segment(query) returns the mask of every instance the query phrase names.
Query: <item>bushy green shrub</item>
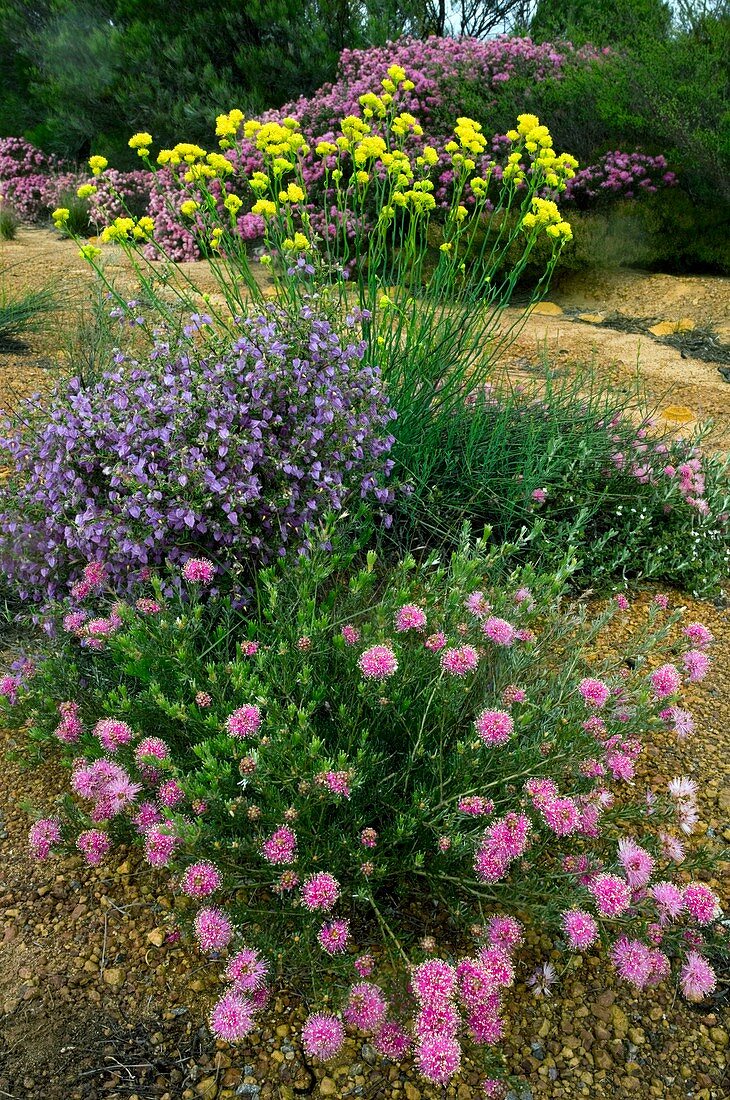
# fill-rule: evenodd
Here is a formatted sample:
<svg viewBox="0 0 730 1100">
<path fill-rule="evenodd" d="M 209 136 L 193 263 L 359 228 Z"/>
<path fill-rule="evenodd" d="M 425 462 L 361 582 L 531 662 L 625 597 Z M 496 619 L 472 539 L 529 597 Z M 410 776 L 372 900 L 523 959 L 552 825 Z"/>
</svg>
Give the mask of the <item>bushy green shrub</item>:
<svg viewBox="0 0 730 1100">
<path fill-rule="evenodd" d="M 676 706 L 683 679 L 697 680 L 708 670 L 710 633 L 691 623 L 673 653 L 684 674 L 668 660 L 667 638 L 678 619 L 658 600 L 630 640 L 630 668 L 619 650 L 598 664 L 591 656 L 611 618 L 628 607 L 625 598 L 595 619 L 561 602 L 568 561 L 544 576 L 530 567 L 515 571 L 465 540 L 450 561 L 408 559 L 384 573 L 371 553 L 359 568 L 331 528 L 321 536 L 335 548 L 259 574 L 255 603 L 236 613 L 227 601 L 198 597 L 214 576 L 211 562 L 186 563 L 187 601 L 175 596 L 176 578 L 156 577 L 133 603 L 107 602 L 103 563 L 89 563 L 82 607 L 67 613 L 51 659 L 0 684 L 13 724 L 29 723 L 29 744 L 40 753 L 58 752 L 72 774 L 61 811 L 33 825 L 30 844 L 38 857 L 74 848 L 98 866 L 114 842 L 137 843 L 152 867 L 166 869 L 178 900 L 174 911 L 205 953 L 221 953 L 228 989 L 211 1011 L 211 1028 L 221 1038 L 236 1042 L 251 1033 L 269 980 L 295 981 L 311 1012 L 302 1036 L 306 1052 L 326 1061 L 342 1046 L 343 1023 L 370 1036 L 376 1050 L 400 1061 L 411 1046 L 422 1076 L 445 1086 L 458 1073 L 462 1042 L 490 1070 L 504 1026 L 501 1011 L 518 966 L 525 918 L 576 951 L 603 942 L 620 974 L 640 989 L 666 981 L 675 958 L 684 993 L 695 1001 L 714 988 L 715 974 L 693 945 L 705 943 L 721 913 L 716 895 L 700 883 L 666 885 L 678 861 L 691 873 L 703 857 L 687 855 L 675 829 L 690 833 L 696 820 L 693 784 L 686 777 L 651 795 L 652 817 L 631 782 L 646 730 L 678 726 L 686 737 L 689 716 Z M 662 918 L 671 900 L 682 915 L 671 924 Z M 416 907 L 424 922 L 404 922 L 401 915 Z M 377 946 L 358 956 L 360 943 Z"/>
</svg>

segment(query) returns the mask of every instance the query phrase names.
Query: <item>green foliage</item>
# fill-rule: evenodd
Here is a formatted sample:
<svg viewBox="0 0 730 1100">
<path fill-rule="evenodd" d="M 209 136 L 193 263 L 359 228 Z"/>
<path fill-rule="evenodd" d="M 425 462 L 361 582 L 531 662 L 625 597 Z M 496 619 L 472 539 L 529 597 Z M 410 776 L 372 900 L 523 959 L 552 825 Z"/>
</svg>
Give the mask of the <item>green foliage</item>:
<svg viewBox="0 0 730 1100">
<path fill-rule="evenodd" d="M 28 292 L 20 296 L 9 294 L 4 287 L 0 287 L 0 350 L 9 350 L 21 343 L 25 335 L 43 328 L 48 323 L 49 317 L 57 308 L 57 299 L 50 289 Z"/>
<path fill-rule="evenodd" d="M 672 12 L 670 5 L 663 0 L 614 0 L 609 4 L 597 3 L 593 0 L 539 0 L 530 24 L 530 34 L 539 41 L 570 40 L 577 44 L 590 43 L 596 46 L 635 44 L 637 38 L 654 40 L 666 38 L 671 28 Z"/>
<path fill-rule="evenodd" d="M 11 207 L 0 199 L 0 241 L 9 241 L 15 238 L 19 224 L 19 220 Z"/>
</svg>

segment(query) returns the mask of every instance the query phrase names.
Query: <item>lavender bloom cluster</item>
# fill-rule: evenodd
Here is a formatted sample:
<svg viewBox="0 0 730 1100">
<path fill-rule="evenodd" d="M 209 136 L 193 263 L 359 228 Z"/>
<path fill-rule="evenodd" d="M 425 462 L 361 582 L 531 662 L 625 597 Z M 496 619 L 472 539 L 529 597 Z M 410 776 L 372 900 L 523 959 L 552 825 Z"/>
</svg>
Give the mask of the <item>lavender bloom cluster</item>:
<svg viewBox="0 0 730 1100">
<path fill-rule="evenodd" d="M 146 363 L 118 359 L 117 367 L 88 390 L 76 378 L 54 393 L 48 411 L 39 419 L 32 399 L 23 406 L 15 423 L 6 422 L 0 439 L 1 463 L 11 467 L 13 488 L 0 510 L 0 563 L 24 599 L 45 601 L 64 594 L 88 561 L 106 561 L 111 585 L 124 589 L 143 568 L 204 551 L 223 568 L 237 560 L 254 564 L 305 546 L 311 527 L 325 511 L 342 509 L 355 493 L 387 506 L 393 491 L 386 483 L 392 468 L 390 423 L 396 415 L 387 398 L 378 369 L 364 363 L 365 342 L 344 337 L 306 305 L 293 321 L 273 304 L 259 316 L 240 321 L 241 333 L 224 354 L 207 355 L 196 331 L 209 319 L 195 318 L 180 346 L 157 342 Z"/>
</svg>

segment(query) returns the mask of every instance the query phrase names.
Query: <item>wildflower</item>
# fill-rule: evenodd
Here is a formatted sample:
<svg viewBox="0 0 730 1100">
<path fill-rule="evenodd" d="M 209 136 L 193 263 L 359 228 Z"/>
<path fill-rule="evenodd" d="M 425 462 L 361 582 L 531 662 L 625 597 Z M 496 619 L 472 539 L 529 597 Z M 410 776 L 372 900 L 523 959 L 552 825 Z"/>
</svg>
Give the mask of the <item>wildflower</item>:
<svg viewBox="0 0 730 1100">
<path fill-rule="evenodd" d="M 664 924 L 677 918 L 684 908 L 684 902 L 682 891 L 673 883 L 666 881 L 661 881 L 653 885 L 649 892 L 655 901 L 658 909 L 660 922 Z"/>
<path fill-rule="evenodd" d="M 659 835 L 662 846 L 662 851 L 664 858 L 676 863 L 681 863 L 685 857 L 685 851 L 683 843 L 677 838 L 666 832 L 661 832 Z"/>
<path fill-rule="evenodd" d="M 108 167 L 108 159 L 99 155 L 94 155 L 88 159 L 88 164 L 91 169 L 94 176 L 99 176 Z"/>
<path fill-rule="evenodd" d="M 260 957 L 259 952 L 250 948 L 242 948 L 228 963 L 225 973 L 226 979 L 232 983 L 237 991 L 244 992 L 253 992 L 263 987 L 268 971 L 268 963 Z"/>
<path fill-rule="evenodd" d="M 183 568 L 183 576 L 186 581 L 206 585 L 210 584 L 215 574 L 215 567 L 212 562 L 206 559 L 189 558 L 186 562 Z"/>
<path fill-rule="evenodd" d="M 29 844 L 31 852 L 34 858 L 40 861 L 44 860 L 50 856 L 52 845 L 61 841 L 61 827 L 59 819 L 55 818 L 40 819 L 34 823 L 29 832 Z"/>
<path fill-rule="evenodd" d="M 253 1030 L 253 1006 L 251 1001 L 233 990 L 225 993 L 212 1009 L 210 1016 L 210 1022 L 211 1030 L 217 1038 L 230 1042 L 234 1042 L 244 1038 Z"/>
<path fill-rule="evenodd" d="M 206 708 L 210 706 L 212 702 L 212 697 L 206 692 L 202 691 L 198 691 L 195 696 L 195 701 L 196 705 L 202 708 Z"/>
<path fill-rule="evenodd" d="M 682 632 L 696 647 L 701 649 L 711 644 L 714 639 L 713 635 L 707 627 L 698 622 L 693 622 L 684 627 Z"/>
<path fill-rule="evenodd" d="M 459 1070 L 461 1063 L 461 1047 L 456 1039 L 446 1034 L 433 1034 L 418 1039 L 415 1051 L 415 1058 L 420 1071 L 427 1080 L 440 1085 L 446 1085 Z"/>
<path fill-rule="evenodd" d="M 578 690 L 587 705 L 595 709 L 602 709 L 610 697 L 611 693 L 609 687 L 603 682 L 599 680 L 591 678 L 584 678 L 578 686 Z"/>
<path fill-rule="evenodd" d="M 624 611 L 628 610 L 629 606 L 629 602 L 625 595 L 619 593 L 614 597 L 614 601 L 618 609 Z"/>
<path fill-rule="evenodd" d="M 336 920 L 330 922 L 326 922 L 321 926 L 317 939 L 321 947 L 330 955 L 342 954 L 346 951 L 349 938 L 349 920 Z"/>
<path fill-rule="evenodd" d="M 444 648 L 447 644 L 447 640 L 445 635 L 442 631 L 429 636 L 424 643 L 425 647 L 432 652 L 437 652 Z"/>
<path fill-rule="evenodd" d="M 700 925 L 706 925 L 710 923 L 720 915 L 721 911 L 719 900 L 711 889 L 703 883 L 691 882 L 684 887 L 682 898 L 684 905 L 691 917 Z"/>
<path fill-rule="evenodd" d="M 512 645 L 516 636 L 515 628 L 510 623 L 503 619 L 493 616 L 486 619 L 482 626 L 482 630 L 486 637 L 498 645 L 508 647 Z"/>
<path fill-rule="evenodd" d="M 578 831 L 581 821 L 579 810 L 573 799 L 566 797 L 564 798 L 553 798 L 546 801 L 540 808 L 543 818 L 550 829 L 558 836 L 565 836 L 570 835 Z"/>
<path fill-rule="evenodd" d="M 226 720 L 226 729 L 230 735 L 239 739 L 245 739 L 257 732 L 261 724 L 261 712 L 259 706 L 249 704 L 235 710 Z"/>
<path fill-rule="evenodd" d="M 489 800 L 480 796 L 468 796 L 460 799 L 458 803 L 458 811 L 470 816 L 481 816 L 493 812 L 494 808 L 494 804 Z"/>
<path fill-rule="evenodd" d="M 128 146 L 132 149 L 136 149 L 139 157 L 149 156 L 149 147 L 152 143 L 152 136 L 146 132 L 138 132 L 129 139 Z"/>
<path fill-rule="evenodd" d="M 494 988 L 508 987 L 513 984 L 515 974 L 513 965 L 506 950 L 495 944 L 491 944 L 479 951 L 479 964 L 487 976 L 489 984 Z"/>
<path fill-rule="evenodd" d="M 318 872 L 305 880 L 301 888 L 302 898 L 305 907 L 311 911 L 323 910 L 328 911 L 333 907 L 339 897 L 340 891 L 339 884 L 333 876 L 326 872 Z"/>
<path fill-rule="evenodd" d="M 302 1029 L 302 1042 L 307 1056 L 317 1058 L 323 1061 L 327 1061 L 338 1053 L 344 1042 L 344 1028 L 341 1021 L 331 1014 L 319 1013 L 308 1017 Z"/>
<path fill-rule="evenodd" d="M 563 912 L 562 919 L 565 932 L 571 947 L 576 950 L 583 951 L 593 944 L 598 938 L 598 927 L 596 922 L 590 914 L 583 910 L 575 908 Z"/>
<path fill-rule="evenodd" d="M 523 929 L 519 921 L 509 916 L 494 916 L 488 921 L 487 932 L 489 943 L 493 946 L 499 947 L 508 952 L 513 950 L 523 941 Z"/>
<path fill-rule="evenodd" d="M 533 491 L 531 495 L 532 500 L 540 504 L 545 503 L 548 495 L 546 490 L 542 488 L 538 488 Z"/>
<path fill-rule="evenodd" d="M 717 980 L 714 970 L 697 951 L 689 951 L 680 974 L 680 983 L 684 997 L 693 1002 L 698 1002 L 715 989 Z"/>
<path fill-rule="evenodd" d="M 419 1002 L 431 1004 L 450 1000 L 456 988 L 457 974 L 451 965 L 440 959 L 433 959 L 420 964 L 412 971 L 410 981 L 412 991 Z"/>
<path fill-rule="evenodd" d="M 656 699 L 662 699 L 671 696 L 677 693 L 681 686 L 681 678 L 679 673 L 675 666 L 671 664 L 665 664 L 656 669 L 651 675 L 650 680 Z"/>
<path fill-rule="evenodd" d="M 150 865 L 156 867 L 167 866 L 174 853 L 175 848 L 181 843 L 181 839 L 173 833 L 154 826 L 146 830 L 145 837 L 145 858 Z M 163 823 L 167 829 L 167 824 Z"/>
<path fill-rule="evenodd" d="M 375 964 L 373 956 L 369 954 L 366 954 L 357 958 L 354 963 L 354 966 L 359 975 L 364 978 L 369 976 L 373 972 Z"/>
<path fill-rule="evenodd" d="M 181 880 L 181 890 L 190 897 L 199 898 L 207 897 L 221 887 L 222 878 L 216 866 L 211 861 L 203 860 L 189 866 L 184 873 Z"/>
<path fill-rule="evenodd" d="M 649 853 L 630 838 L 622 838 L 618 844 L 618 858 L 624 870 L 629 885 L 634 888 L 644 886 L 650 879 L 654 866 L 654 859 Z"/>
<path fill-rule="evenodd" d="M 142 738 L 135 747 L 134 754 L 135 761 L 143 777 L 153 783 L 160 775 L 159 769 L 154 766 L 150 761 L 168 761 L 170 753 L 169 746 L 160 738 L 152 736 Z"/>
<path fill-rule="evenodd" d="M 343 771 L 328 771 L 315 776 L 315 783 L 319 786 L 325 786 L 333 793 L 349 800 L 350 794 L 350 790 L 349 783 L 350 773 Z"/>
<path fill-rule="evenodd" d="M 701 681 L 706 675 L 710 666 L 710 659 L 705 653 L 700 650 L 690 650 L 683 655 L 682 661 L 688 676 L 689 682 L 694 682 Z"/>
<path fill-rule="evenodd" d="M 351 646 L 356 645 L 360 639 L 360 631 L 352 625 L 346 624 L 341 628 L 341 633 L 346 645 Z"/>
<path fill-rule="evenodd" d="M 477 651 L 470 644 L 459 648 L 449 648 L 442 654 L 440 663 L 443 670 L 457 677 L 462 678 L 476 669 L 479 659 Z"/>
<path fill-rule="evenodd" d="M 673 799 L 678 800 L 695 800 L 697 793 L 697 783 L 688 776 L 674 777 L 669 783 L 667 788 L 669 796 Z"/>
<path fill-rule="evenodd" d="M 604 916 L 611 917 L 620 915 L 629 908 L 631 897 L 629 886 L 624 880 L 613 874 L 603 873 L 595 877 L 588 887 L 594 898 L 599 913 Z"/>
<path fill-rule="evenodd" d="M 222 950 L 229 944 L 233 936 L 233 925 L 224 911 L 215 907 L 207 907 L 202 909 L 197 913 L 194 924 L 195 934 L 201 950 L 206 952 Z"/>
<path fill-rule="evenodd" d="M 171 779 L 162 784 L 158 791 L 158 799 L 161 805 L 167 808 L 173 808 L 185 799 L 185 793 L 175 780 Z"/>
<path fill-rule="evenodd" d="M 158 808 L 154 803 L 148 802 L 142 802 L 139 806 L 136 814 L 132 821 L 139 833 L 146 833 L 150 826 L 158 824 L 162 821 L 162 817 Z"/>
<path fill-rule="evenodd" d="M 420 632 L 424 630 L 427 622 L 426 615 L 422 608 L 412 604 L 406 604 L 397 611 L 395 618 L 395 630 L 400 633 L 410 630 L 414 630 Z"/>
<path fill-rule="evenodd" d="M 297 841 L 296 834 L 286 826 L 282 826 L 273 833 L 262 845 L 262 854 L 267 861 L 272 864 L 290 864 L 295 861 Z"/>
<path fill-rule="evenodd" d="M 384 680 L 395 674 L 398 668 L 398 661 L 394 652 L 388 645 L 373 645 L 361 654 L 358 665 L 364 678 L 369 679 Z"/>
<path fill-rule="evenodd" d="M 410 1048 L 412 1040 L 409 1034 L 397 1023 L 393 1021 L 385 1021 L 372 1040 L 372 1045 L 381 1056 L 397 1061 L 401 1060 Z"/>
<path fill-rule="evenodd" d="M 611 953 L 611 958 L 620 976 L 639 989 L 643 989 L 648 983 L 654 968 L 652 952 L 645 944 L 638 940 L 622 936 L 612 944 Z"/>
<path fill-rule="evenodd" d="M 364 828 L 360 835 L 360 842 L 363 847 L 369 848 L 373 848 L 376 846 L 378 833 L 372 828 Z"/>
<path fill-rule="evenodd" d="M 376 1030 L 384 1019 L 387 1009 L 387 1003 L 379 986 L 373 983 L 362 982 L 354 985 L 350 988 L 348 1003 L 343 1014 L 348 1023 L 362 1031 L 371 1032 Z"/>
<path fill-rule="evenodd" d="M 479 714 L 474 723 L 478 736 L 488 745 L 501 745 L 508 741 L 514 730 L 514 724 L 512 718 L 506 711 L 486 709 Z"/>
<path fill-rule="evenodd" d="M 551 986 L 557 981 L 557 973 L 552 963 L 546 961 L 534 971 L 532 975 L 527 979 L 527 984 L 532 987 L 532 991 L 535 996 L 552 996 L 551 991 Z"/>
<path fill-rule="evenodd" d="M 111 841 L 107 833 L 100 830 L 92 829 L 83 832 L 77 837 L 76 846 L 90 866 L 98 866 L 111 848 Z"/>
</svg>

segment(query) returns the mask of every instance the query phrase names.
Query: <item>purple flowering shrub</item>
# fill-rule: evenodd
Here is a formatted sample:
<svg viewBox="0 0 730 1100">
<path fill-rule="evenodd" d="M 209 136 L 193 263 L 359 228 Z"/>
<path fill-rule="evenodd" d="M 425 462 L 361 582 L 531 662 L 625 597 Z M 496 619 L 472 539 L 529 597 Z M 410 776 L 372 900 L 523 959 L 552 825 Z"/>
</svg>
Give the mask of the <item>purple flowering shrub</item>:
<svg viewBox="0 0 730 1100">
<path fill-rule="evenodd" d="M 92 866 L 102 862 L 116 842 L 136 843 L 177 896 L 174 912 L 200 951 L 218 959 L 226 989 L 211 1009 L 210 1024 L 217 1037 L 233 1042 L 249 1037 L 277 979 L 304 991 L 309 1012 L 301 1038 L 308 1056 L 326 1060 L 340 1050 L 346 1029 L 366 1037 L 378 1054 L 399 1061 L 411 1054 L 422 1076 L 444 1086 L 457 1079 L 464 1050 L 491 1075 L 500 1068 L 499 1047 L 511 986 L 526 979 L 521 949 L 526 921 L 536 919 L 565 951 L 604 950 L 620 975 L 639 990 L 675 979 L 692 1002 L 712 993 L 717 979 L 706 955 L 721 932 L 719 899 L 696 875 L 704 855 L 686 842 L 697 826 L 696 785 L 688 776 L 655 781 L 645 794 L 635 784 L 647 730 L 672 729 L 680 741 L 693 733 L 692 716 L 680 706 L 683 685 L 707 675 L 712 634 L 699 622 L 686 623 L 658 596 L 624 649 L 600 644 L 604 631 L 629 608 L 624 595 L 595 619 L 561 600 L 569 565 L 547 576 L 526 568 L 509 573 L 498 555 L 464 543 L 447 566 L 435 558 L 382 571 L 373 552 L 359 569 L 338 549 L 259 573 L 256 602 L 243 614 L 208 592 L 216 570 L 206 559 L 189 559 L 179 577 L 189 590 L 185 601 L 161 575 L 120 602 L 108 590 L 110 571 L 98 560 L 86 566 L 47 660 L 1 682 L 10 722 L 29 725 L 32 746 L 61 756 L 71 769 L 72 811 L 40 819 L 31 827 L 30 844 L 38 859 L 74 849 Z M 419 929 L 400 916 L 416 909 L 425 916 Z"/>
<path fill-rule="evenodd" d="M 660 155 L 651 156 L 637 152 L 623 153 L 617 150 L 606 154 L 595 164 L 579 170 L 573 178 L 566 183 L 564 202 L 574 201 L 579 207 L 589 207 L 595 205 L 595 201 L 616 198 L 631 199 L 643 194 L 654 194 L 663 187 L 677 186 L 677 176 L 668 170 L 666 158 Z"/>
<path fill-rule="evenodd" d="M 75 379 L 58 386 L 43 412 L 31 398 L 3 428 L 2 461 L 14 470 L 0 509 L 0 555 L 4 572 L 25 599 L 48 600 L 77 578 L 86 560 L 106 560 L 113 582 L 122 589 L 140 569 L 203 550 L 224 569 L 243 574 L 252 564 L 305 546 L 311 526 L 327 511 L 344 509 L 354 497 L 371 498 L 376 505 L 389 502 L 391 423 L 395 415 L 382 388 L 378 368 L 363 362 L 366 344 L 344 325 L 341 334 L 307 305 L 293 316 L 270 304 L 260 315 L 241 321 L 231 337 L 201 346 L 211 318 L 195 317 L 177 344 L 158 337 L 146 361 L 137 361 L 118 353 L 115 366 L 89 389 Z"/>
</svg>

